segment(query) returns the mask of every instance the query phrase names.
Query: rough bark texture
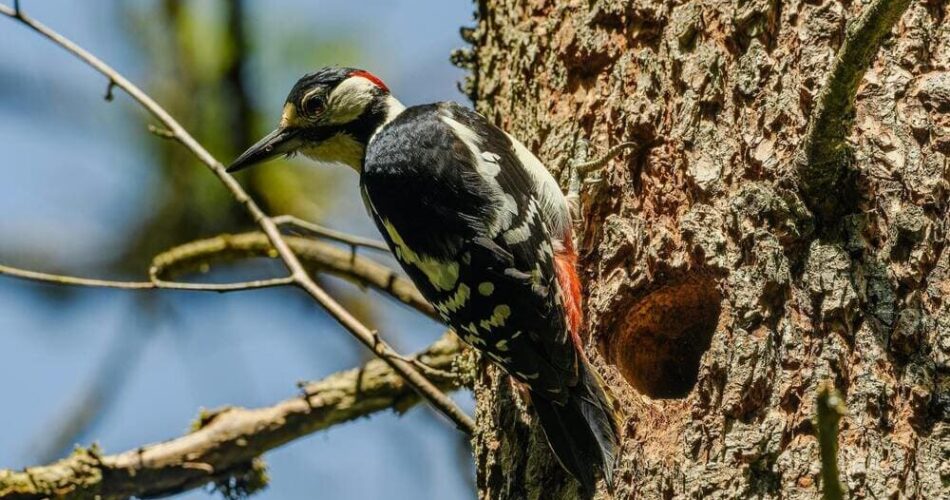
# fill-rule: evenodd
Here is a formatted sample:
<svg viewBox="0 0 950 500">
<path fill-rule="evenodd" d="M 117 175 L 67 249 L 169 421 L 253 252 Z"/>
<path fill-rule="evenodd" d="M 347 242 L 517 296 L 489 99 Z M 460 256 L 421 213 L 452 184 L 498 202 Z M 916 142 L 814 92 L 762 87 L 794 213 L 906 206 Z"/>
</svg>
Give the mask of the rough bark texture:
<svg viewBox="0 0 950 500">
<path fill-rule="evenodd" d="M 803 140 L 849 24 L 869 6 L 867 1 L 747 1 L 482 0 L 476 30 L 463 32 L 475 49 L 455 57 L 474 71 L 466 86 L 481 113 L 526 142 L 566 184 L 565 162 L 588 139 L 592 155 L 631 138 L 642 146 L 605 167 L 602 184 L 585 192 L 580 240 L 589 328 L 588 354 L 614 390 L 625 417 L 623 451 L 616 470 L 615 498 L 815 498 L 821 490 L 818 447 L 813 422 L 817 387 L 828 379 L 847 398 L 838 458 L 843 484 L 857 498 L 946 498 L 950 487 L 950 218 L 947 214 L 950 142 L 950 8 L 942 1 L 913 1 L 872 58 L 852 106 L 845 106 L 846 146 L 829 189 L 810 194 L 798 179 Z M 481 498 L 575 498 L 576 490 L 554 461 L 517 390 L 494 369 L 478 385 L 478 432 L 474 440 Z M 816 217 L 824 197 L 838 208 L 827 218 Z"/>
</svg>

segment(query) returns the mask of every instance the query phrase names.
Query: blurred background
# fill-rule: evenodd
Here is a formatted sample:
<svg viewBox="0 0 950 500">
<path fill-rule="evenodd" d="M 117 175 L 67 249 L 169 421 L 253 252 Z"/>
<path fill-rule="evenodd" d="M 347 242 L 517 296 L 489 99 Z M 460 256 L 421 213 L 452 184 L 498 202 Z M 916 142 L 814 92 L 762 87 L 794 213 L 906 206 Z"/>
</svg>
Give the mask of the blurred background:
<svg viewBox="0 0 950 500">
<path fill-rule="evenodd" d="M 69 454 L 75 444 L 99 443 L 108 454 L 183 434 L 202 407 L 268 405 L 295 395 L 296 381 L 317 379 L 367 360 L 368 353 L 300 292 L 279 289 L 223 294 L 96 290 L 48 286 L 0 277 L 0 468 L 16 468 L 48 462 Z M 472 4 L 467 0 L 269 0 L 117 1 L 23 0 L 24 10 L 98 55 L 146 89 L 218 158 L 226 163 L 276 124 L 285 95 L 301 74 L 329 64 L 364 67 L 379 75 L 405 104 L 465 99 L 455 88 L 463 73 L 448 63 L 450 50 L 463 45 L 458 27 L 472 24 Z M 48 41 L 5 17 L 0 27 L 0 262 L 17 267 L 91 277 L 143 280 L 152 255 L 173 245 L 225 232 L 253 227 L 213 176 L 181 147 L 146 132 L 151 119 L 118 90 L 112 103 L 105 100 L 106 80 Z M 272 484 L 258 498 L 473 498 L 473 467 L 467 441 L 444 419 L 423 406 L 403 416 L 380 414 L 299 440 L 266 455 Z M 271 214 L 291 214 L 362 235 L 376 236 L 359 199 L 355 172 L 319 169 L 294 160 L 274 162 L 241 174 L 240 179 Z M 437 338 L 444 329 L 390 300 L 331 279 L 322 282 L 372 327 L 378 327 L 401 352 L 417 351 Z M 222 280 L 282 271 L 280 264 L 267 262 L 215 272 Z M 177 498 L 208 498 L 209 489 L 190 492 Z M 473 405 L 468 393 L 455 395 L 468 412 Z"/>
</svg>

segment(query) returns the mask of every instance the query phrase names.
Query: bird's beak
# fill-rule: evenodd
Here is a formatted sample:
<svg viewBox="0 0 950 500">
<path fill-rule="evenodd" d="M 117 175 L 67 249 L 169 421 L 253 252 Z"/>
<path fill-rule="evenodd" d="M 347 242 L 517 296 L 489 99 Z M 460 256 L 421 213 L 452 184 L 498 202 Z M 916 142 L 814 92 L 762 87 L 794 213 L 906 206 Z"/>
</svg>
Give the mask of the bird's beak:
<svg viewBox="0 0 950 500">
<path fill-rule="evenodd" d="M 263 138 L 248 149 L 235 160 L 227 167 L 227 171 L 232 173 L 262 162 L 272 159 L 280 155 L 292 153 L 298 148 L 300 144 L 295 130 L 287 128 L 278 128 Z"/>
</svg>

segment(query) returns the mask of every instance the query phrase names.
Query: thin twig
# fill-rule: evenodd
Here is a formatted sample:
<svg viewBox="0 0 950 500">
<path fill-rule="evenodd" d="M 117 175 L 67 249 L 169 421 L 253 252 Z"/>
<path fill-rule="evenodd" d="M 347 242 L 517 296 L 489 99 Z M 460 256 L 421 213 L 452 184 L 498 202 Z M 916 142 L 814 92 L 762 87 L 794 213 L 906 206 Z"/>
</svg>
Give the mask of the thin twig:
<svg viewBox="0 0 950 500">
<path fill-rule="evenodd" d="M 190 291 L 204 291 L 223 292 L 249 290 L 294 285 L 294 280 L 292 276 L 285 277 L 232 283 L 213 284 L 193 283 L 187 283 L 167 281 L 155 278 L 153 281 L 157 288 Z"/>
<path fill-rule="evenodd" d="M 173 281 L 158 280 L 148 281 L 121 281 L 79 277 L 26 270 L 0 264 L 0 274 L 21 279 L 59 285 L 118 289 L 135 290 L 149 290 L 160 289 L 190 291 L 217 292 L 239 291 L 290 285 L 294 283 L 291 277 L 229 283 L 188 283 Z"/>
<path fill-rule="evenodd" d="M 367 257 L 352 255 L 344 249 L 322 241 L 299 237 L 289 236 L 285 240 L 297 256 L 311 272 L 327 272 L 347 279 L 361 286 L 367 286 L 385 293 L 434 319 L 439 319 L 433 307 L 421 294 L 411 281 L 390 268 Z M 275 257 L 273 247 L 265 234 L 258 232 L 225 234 L 184 244 L 161 253 L 154 258 L 149 273 L 153 278 L 165 279 L 169 276 L 206 266 L 215 262 L 253 257 Z"/>
<path fill-rule="evenodd" d="M 4 275 L 16 278 L 27 280 L 62 285 L 122 289 L 141 290 L 143 289 L 147 290 L 156 288 L 153 283 L 146 281 L 120 281 L 78 277 L 26 270 L 4 265 L 0 265 L 0 275 Z"/>
<path fill-rule="evenodd" d="M 282 215 L 271 218 L 279 226 L 292 226 L 309 235 L 320 237 L 346 244 L 352 247 L 360 247 L 373 249 L 389 253 L 389 248 L 385 243 L 377 240 L 362 237 L 339 231 L 307 221 L 292 215 Z"/>
<path fill-rule="evenodd" d="M 266 280 L 215 284 L 196 284 L 166 279 L 169 275 L 182 273 L 222 261 L 235 260 L 251 257 L 273 257 L 274 250 L 266 236 L 258 231 L 231 235 L 226 234 L 187 243 L 167 250 L 154 257 L 149 272 L 150 281 L 121 281 L 79 277 L 26 270 L 0 264 L 0 274 L 23 280 L 60 285 L 135 290 L 147 290 L 164 289 L 194 291 L 227 292 L 293 284 L 289 277 Z M 385 265 L 362 256 L 354 257 L 345 250 L 324 242 L 300 237 L 288 237 L 287 242 L 306 267 L 313 272 L 326 272 L 349 280 L 362 287 L 370 287 L 384 293 L 434 319 L 439 319 L 433 307 L 419 292 L 411 281 Z"/>
<path fill-rule="evenodd" d="M 114 82 L 116 86 L 124 91 L 163 124 L 178 140 L 215 174 L 238 203 L 242 205 L 267 236 L 277 253 L 287 268 L 295 284 L 303 289 L 351 334 L 407 380 L 410 385 L 451 420 L 461 430 L 470 434 L 474 432 L 474 421 L 452 401 L 440 391 L 410 364 L 390 356 L 396 352 L 386 342 L 374 342 L 371 331 L 335 300 L 309 276 L 297 257 L 287 244 L 277 226 L 250 197 L 236 180 L 226 172 L 224 165 L 219 162 L 174 119 L 170 114 L 143 91 L 111 67 L 92 54 L 65 37 L 36 21 L 6 6 L 0 6 L 0 13 L 17 20 L 65 49 Z"/>
<path fill-rule="evenodd" d="M 147 445 L 114 455 L 104 455 L 95 447 L 78 450 L 68 457 L 52 464 L 28 468 L 24 471 L 0 470 L 0 497 L 31 499 L 52 498 L 71 500 L 88 498 L 115 499 L 156 497 L 194 489 L 213 482 L 222 483 L 231 478 L 234 471 L 265 453 L 292 441 L 338 424 L 358 419 L 386 409 L 404 412 L 420 400 L 404 379 L 382 360 L 373 360 L 360 367 L 331 375 L 320 381 L 301 385 L 301 394 L 268 407 L 249 409 L 231 407 L 202 414 L 189 433 L 168 441 Z M 443 373 L 451 372 L 456 357 L 465 349 L 455 335 L 448 333 L 420 354 L 431 367 Z M 451 374 L 447 377 L 433 377 L 433 383 L 442 390 L 456 390 L 461 381 Z"/>
</svg>

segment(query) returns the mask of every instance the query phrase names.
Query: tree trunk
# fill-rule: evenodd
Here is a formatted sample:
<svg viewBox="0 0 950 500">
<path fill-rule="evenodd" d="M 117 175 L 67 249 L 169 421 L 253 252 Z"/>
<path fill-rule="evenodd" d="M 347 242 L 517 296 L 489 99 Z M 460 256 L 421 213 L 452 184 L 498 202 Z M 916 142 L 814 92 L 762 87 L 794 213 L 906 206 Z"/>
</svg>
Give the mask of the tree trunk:
<svg viewBox="0 0 950 500">
<path fill-rule="evenodd" d="M 869 9 L 870 1 L 823 1 L 481 0 L 476 30 L 465 34 L 475 49 L 456 58 L 473 70 L 466 86 L 481 113 L 526 143 L 567 186 L 567 163 L 589 141 L 591 158 L 628 139 L 639 147 L 606 165 L 600 183 L 584 190 L 578 234 L 585 286 L 589 357 L 613 390 L 623 415 L 623 451 L 615 468 L 614 498 L 815 498 L 821 492 L 818 442 L 813 422 L 817 386 L 828 380 L 847 398 L 838 458 L 843 484 L 855 498 L 946 498 L 950 487 L 950 218 L 947 214 L 950 142 L 950 10 L 942 0 L 911 2 L 856 79 L 857 98 L 832 117 L 846 140 L 833 162 L 842 171 L 820 182 L 811 178 L 828 163 L 802 159 L 811 118 L 824 97 L 821 93 L 852 23 Z M 478 432 L 474 440 L 480 497 L 509 499 L 576 498 L 576 485 L 558 467 L 518 390 L 495 368 L 477 383 Z M 819 142 L 832 137 L 819 131 L 811 139 Z"/>
</svg>

